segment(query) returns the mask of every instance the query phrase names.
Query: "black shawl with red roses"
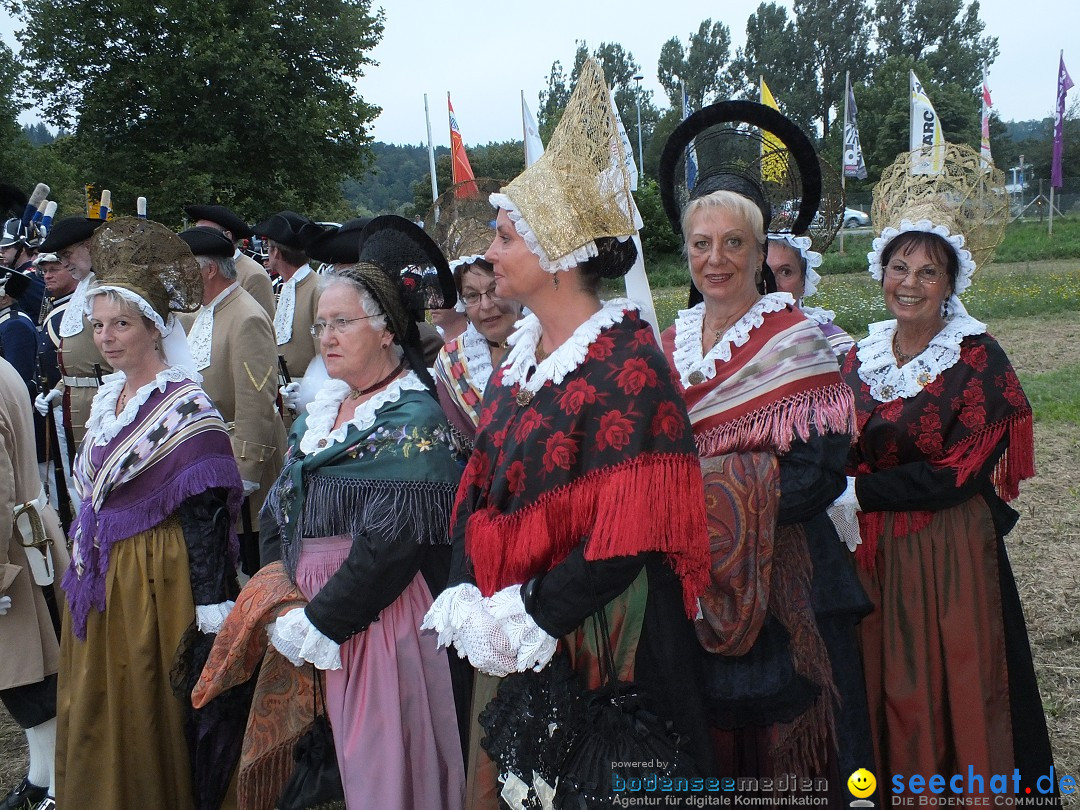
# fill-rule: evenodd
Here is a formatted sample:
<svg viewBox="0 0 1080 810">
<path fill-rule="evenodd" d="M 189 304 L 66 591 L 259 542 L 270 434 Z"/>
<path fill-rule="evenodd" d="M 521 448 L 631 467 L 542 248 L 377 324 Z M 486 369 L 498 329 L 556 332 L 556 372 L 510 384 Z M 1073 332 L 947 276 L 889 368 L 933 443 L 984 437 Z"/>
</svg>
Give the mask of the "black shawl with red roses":
<svg viewBox="0 0 1080 810">
<path fill-rule="evenodd" d="M 1019 494 L 1019 482 L 1034 475 L 1034 451 L 1031 407 L 1010 362 L 997 342 L 987 334 L 964 337 L 957 362 L 923 387 L 917 395 L 882 403 L 873 398 L 868 385 L 858 376 L 857 348 L 848 353 L 842 373 L 855 394 L 859 438 L 851 456 L 849 473 L 859 476 L 879 472 L 909 470 L 912 476 L 919 475 L 920 465 L 932 472 L 948 472 L 947 486 L 959 488 L 979 478 L 989 478 L 999 497 L 1008 502 Z M 871 569 L 888 504 L 869 502 L 859 514 L 862 542 L 856 555 L 861 564 Z M 912 508 L 897 502 L 894 532 L 902 534 L 918 531 L 930 523 L 932 511 Z M 905 496 L 899 476 L 893 486 L 898 501 Z"/>
<path fill-rule="evenodd" d="M 547 381 L 526 406 L 517 404 L 518 385 L 504 386 L 502 370 L 493 376 L 480 417 L 476 444 L 461 481 L 450 528 L 457 545 L 462 539 L 479 589 L 486 595 L 550 570 L 584 539 L 586 560 L 601 560 L 653 551 L 664 552 L 671 568 L 681 577 L 686 613 L 694 616 L 697 599 L 708 583 L 709 557 L 702 478 L 691 427 L 672 375 L 648 325 L 628 310 L 620 321 L 602 331 L 589 346 L 587 358 L 558 384 Z"/>
</svg>

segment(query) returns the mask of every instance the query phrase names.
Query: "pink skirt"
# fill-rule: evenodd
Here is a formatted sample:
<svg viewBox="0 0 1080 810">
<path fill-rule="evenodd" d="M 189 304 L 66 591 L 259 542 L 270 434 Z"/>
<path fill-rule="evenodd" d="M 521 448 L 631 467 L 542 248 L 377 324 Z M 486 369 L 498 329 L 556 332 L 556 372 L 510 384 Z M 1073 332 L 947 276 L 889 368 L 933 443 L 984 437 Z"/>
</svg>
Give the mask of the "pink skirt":
<svg viewBox="0 0 1080 810">
<path fill-rule="evenodd" d="M 398 598 L 380 613 L 379 619 L 341 646 L 342 669 L 326 671 L 327 709 L 332 728 L 348 807 L 354 810 L 377 807 L 398 810 L 461 810 L 464 796 L 464 767 L 446 650 L 437 650 L 434 634 L 420 632 L 420 625 L 433 600 L 423 576 L 418 572 Z M 353 541 L 348 537 L 305 538 L 295 577 L 300 590 L 310 600 L 346 560 Z"/>
</svg>

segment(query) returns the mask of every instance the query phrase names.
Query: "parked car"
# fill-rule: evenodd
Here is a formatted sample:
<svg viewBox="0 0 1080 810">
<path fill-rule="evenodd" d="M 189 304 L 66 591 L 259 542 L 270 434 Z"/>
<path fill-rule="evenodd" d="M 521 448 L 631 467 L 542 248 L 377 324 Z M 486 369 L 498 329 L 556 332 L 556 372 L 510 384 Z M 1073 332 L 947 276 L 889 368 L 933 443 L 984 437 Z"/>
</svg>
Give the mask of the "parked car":
<svg viewBox="0 0 1080 810">
<path fill-rule="evenodd" d="M 866 227 L 870 227 L 870 216 L 860 210 L 851 208 L 845 208 L 843 223 L 845 228 Z"/>
</svg>

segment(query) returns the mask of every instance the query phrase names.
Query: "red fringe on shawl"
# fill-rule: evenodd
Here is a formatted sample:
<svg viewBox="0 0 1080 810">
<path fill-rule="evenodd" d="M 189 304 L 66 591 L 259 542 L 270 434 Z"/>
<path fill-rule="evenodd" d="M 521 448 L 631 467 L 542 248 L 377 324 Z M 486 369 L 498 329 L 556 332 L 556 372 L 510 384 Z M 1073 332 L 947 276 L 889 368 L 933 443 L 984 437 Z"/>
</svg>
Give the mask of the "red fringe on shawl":
<svg viewBox="0 0 1080 810">
<path fill-rule="evenodd" d="M 697 613 L 697 600 L 709 585 L 709 546 L 700 466 L 697 457 L 671 454 L 640 456 L 617 466 L 594 471 L 561 488 L 547 492 L 523 509 L 505 515 L 494 508 L 479 509 L 469 517 L 466 529 L 466 549 L 472 561 L 479 589 L 487 595 L 551 569 L 585 538 L 585 559 L 599 560 L 651 551 L 663 552 L 682 583 L 685 609 L 689 618 Z"/>
<path fill-rule="evenodd" d="M 1034 456 L 1033 421 L 1031 411 L 1017 412 L 996 424 L 983 427 L 952 447 L 946 455 L 932 462 L 938 468 L 954 468 L 958 487 L 980 471 L 988 458 L 1009 431 L 1007 447 L 991 473 L 991 480 L 999 496 L 1008 503 L 1019 495 L 1019 482 L 1035 475 Z M 858 516 L 862 541 L 856 552 L 856 559 L 865 570 L 874 571 L 877 545 L 884 531 L 886 512 L 859 512 Z M 904 536 L 918 531 L 928 526 L 933 516 L 930 511 L 894 512 L 893 537 Z"/>
<path fill-rule="evenodd" d="M 795 436 L 804 441 L 809 438 L 811 428 L 816 428 L 819 433 L 848 433 L 854 438 L 856 431 L 856 418 L 853 392 L 846 384 L 837 383 L 793 394 L 771 402 L 739 418 L 709 428 L 709 418 L 695 424 L 695 439 L 701 456 L 713 456 L 727 453 L 771 449 L 781 454 L 788 451 Z"/>
</svg>

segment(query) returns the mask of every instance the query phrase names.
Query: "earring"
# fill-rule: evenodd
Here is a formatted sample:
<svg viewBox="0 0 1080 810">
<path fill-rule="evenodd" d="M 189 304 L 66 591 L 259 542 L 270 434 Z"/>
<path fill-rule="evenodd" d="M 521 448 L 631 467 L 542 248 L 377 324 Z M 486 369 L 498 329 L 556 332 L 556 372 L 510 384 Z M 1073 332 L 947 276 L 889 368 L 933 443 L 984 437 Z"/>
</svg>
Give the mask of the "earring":
<svg viewBox="0 0 1080 810">
<path fill-rule="evenodd" d="M 942 317 L 947 319 L 949 316 L 949 311 L 948 300 L 944 300 L 942 306 Z"/>
<path fill-rule="evenodd" d="M 559 289 L 559 279 L 557 274 L 553 275 L 553 281 L 554 287 L 556 291 Z"/>
</svg>

